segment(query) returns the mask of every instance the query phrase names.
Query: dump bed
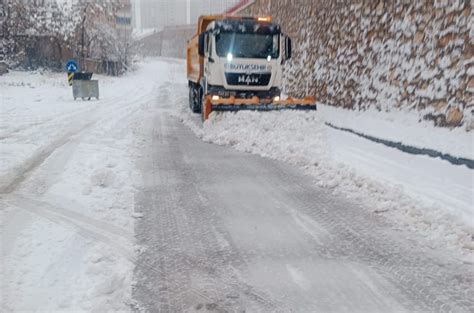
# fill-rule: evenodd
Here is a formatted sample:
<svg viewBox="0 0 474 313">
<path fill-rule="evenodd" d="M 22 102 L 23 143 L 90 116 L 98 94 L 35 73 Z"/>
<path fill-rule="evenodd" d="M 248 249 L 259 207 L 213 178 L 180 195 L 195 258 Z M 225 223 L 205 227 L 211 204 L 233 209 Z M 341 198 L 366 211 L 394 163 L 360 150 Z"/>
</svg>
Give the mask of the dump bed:
<svg viewBox="0 0 474 313">
<path fill-rule="evenodd" d="M 225 17 L 222 15 L 211 15 L 209 16 L 200 16 L 198 21 L 197 30 L 195 35 L 192 39 L 188 41 L 187 48 L 186 56 L 187 60 L 187 76 L 188 80 L 198 84 L 202 74 L 203 58 L 199 56 L 198 50 L 199 34 L 205 31 L 207 27 L 212 21 L 222 19 Z"/>
<path fill-rule="evenodd" d="M 202 57 L 199 56 L 198 51 L 198 35 L 196 35 L 187 43 L 187 51 L 186 55 L 187 61 L 187 76 L 188 80 L 198 84 L 201 76 L 201 70 L 203 62 Z"/>
</svg>

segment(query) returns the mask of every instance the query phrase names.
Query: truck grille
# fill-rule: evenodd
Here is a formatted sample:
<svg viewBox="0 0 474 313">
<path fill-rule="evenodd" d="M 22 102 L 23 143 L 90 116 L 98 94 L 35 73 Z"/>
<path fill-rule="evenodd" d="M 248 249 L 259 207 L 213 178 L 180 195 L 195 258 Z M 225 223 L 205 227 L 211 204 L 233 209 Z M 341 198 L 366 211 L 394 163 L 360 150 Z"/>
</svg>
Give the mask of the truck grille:
<svg viewBox="0 0 474 313">
<path fill-rule="evenodd" d="M 226 80 L 228 85 L 233 85 L 256 86 L 263 86 L 268 85 L 271 77 L 271 73 L 260 73 L 256 74 L 254 73 L 250 74 L 240 73 L 225 73 Z"/>
</svg>

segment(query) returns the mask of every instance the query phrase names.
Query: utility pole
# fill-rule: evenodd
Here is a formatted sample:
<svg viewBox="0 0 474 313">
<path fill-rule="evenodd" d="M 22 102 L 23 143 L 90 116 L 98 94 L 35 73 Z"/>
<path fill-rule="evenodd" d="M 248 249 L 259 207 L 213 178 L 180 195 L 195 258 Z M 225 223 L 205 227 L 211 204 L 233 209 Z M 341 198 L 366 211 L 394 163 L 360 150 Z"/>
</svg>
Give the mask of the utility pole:
<svg viewBox="0 0 474 313">
<path fill-rule="evenodd" d="M 86 3 L 82 13 L 83 14 L 81 22 L 81 52 L 82 62 L 81 67 L 84 71 L 85 69 L 85 24 L 87 17 L 87 11 L 89 4 L 90 3 Z"/>
<path fill-rule="evenodd" d="M 188 25 L 191 24 L 191 7 L 190 9 L 191 4 L 190 1 L 192 0 L 187 0 L 186 5 L 186 22 Z"/>
</svg>

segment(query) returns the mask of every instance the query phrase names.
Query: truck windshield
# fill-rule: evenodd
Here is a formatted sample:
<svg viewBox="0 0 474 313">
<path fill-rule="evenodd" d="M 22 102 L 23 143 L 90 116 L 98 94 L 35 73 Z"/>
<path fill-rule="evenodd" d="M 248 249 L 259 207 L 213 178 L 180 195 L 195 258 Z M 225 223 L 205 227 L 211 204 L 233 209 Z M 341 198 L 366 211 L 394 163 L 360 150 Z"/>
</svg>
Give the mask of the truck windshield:
<svg viewBox="0 0 474 313">
<path fill-rule="evenodd" d="M 266 58 L 269 56 L 272 58 L 278 58 L 279 54 L 279 34 L 264 34 L 242 33 L 229 33 L 223 32 L 216 35 L 216 52 L 219 57 L 225 57 L 230 52 L 235 58 Z"/>
</svg>

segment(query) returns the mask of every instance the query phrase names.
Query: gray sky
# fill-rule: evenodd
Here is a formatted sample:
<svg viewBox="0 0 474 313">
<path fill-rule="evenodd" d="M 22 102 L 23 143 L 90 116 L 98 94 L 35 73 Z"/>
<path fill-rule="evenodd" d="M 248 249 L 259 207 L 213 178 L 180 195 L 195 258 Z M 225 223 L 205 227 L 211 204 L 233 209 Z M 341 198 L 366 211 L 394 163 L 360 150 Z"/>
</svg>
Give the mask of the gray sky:
<svg viewBox="0 0 474 313">
<path fill-rule="evenodd" d="M 196 23 L 199 16 L 212 13 L 222 13 L 237 3 L 239 0 L 132 0 L 133 19 L 134 27 L 139 28 L 161 28 L 165 26 L 176 25 L 192 24 Z"/>
</svg>

